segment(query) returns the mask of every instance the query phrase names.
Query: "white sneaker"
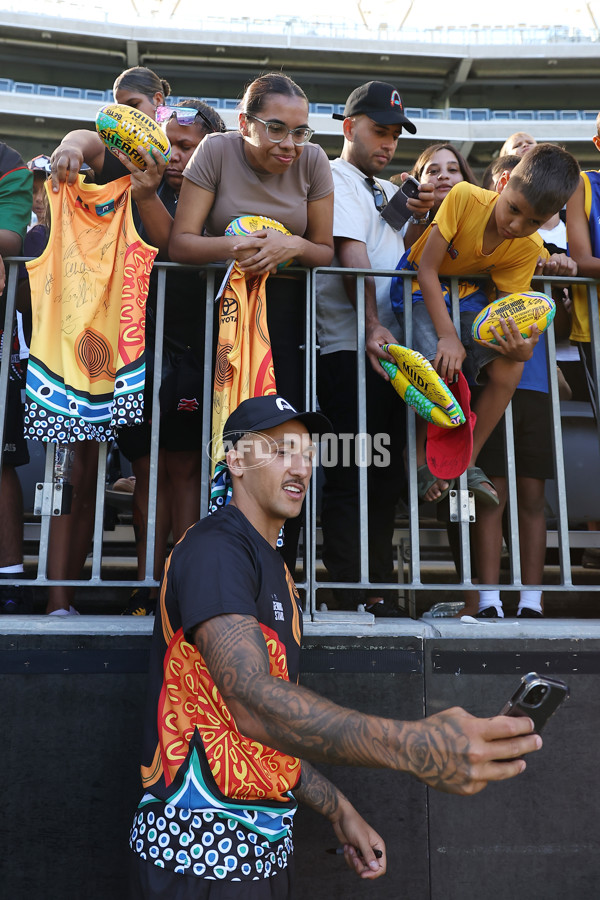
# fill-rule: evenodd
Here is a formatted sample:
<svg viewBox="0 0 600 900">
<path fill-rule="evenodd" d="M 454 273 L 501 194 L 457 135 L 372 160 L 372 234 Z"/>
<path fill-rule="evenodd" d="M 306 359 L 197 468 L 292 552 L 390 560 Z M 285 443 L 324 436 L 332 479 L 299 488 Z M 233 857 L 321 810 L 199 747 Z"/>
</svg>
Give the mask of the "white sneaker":
<svg viewBox="0 0 600 900">
<path fill-rule="evenodd" d="M 81 615 L 73 606 L 70 606 L 68 611 L 62 608 L 55 610 L 47 615 L 54 616 L 70 616 Z"/>
</svg>

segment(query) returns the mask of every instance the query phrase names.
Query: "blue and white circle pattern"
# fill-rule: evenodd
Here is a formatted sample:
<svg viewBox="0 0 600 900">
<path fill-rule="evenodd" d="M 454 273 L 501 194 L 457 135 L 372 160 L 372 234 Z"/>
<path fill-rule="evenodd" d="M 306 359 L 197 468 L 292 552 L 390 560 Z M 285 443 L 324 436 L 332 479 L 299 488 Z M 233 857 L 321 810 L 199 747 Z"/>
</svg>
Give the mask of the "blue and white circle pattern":
<svg viewBox="0 0 600 900">
<path fill-rule="evenodd" d="M 261 880 L 286 867 L 293 851 L 291 828 L 288 836 L 273 844 L 260 835 L 246 829 L 238 821 L 210 812 L 197 812 L 177 808 L 168 804 L 156 804 L 155 809 L 141 808 L 136 812 L 130 836 L 130 846 L 141 858 L 149 860 L 159 866 L 181 874 L 191 874 L 210 880 Z"/>
</svg>

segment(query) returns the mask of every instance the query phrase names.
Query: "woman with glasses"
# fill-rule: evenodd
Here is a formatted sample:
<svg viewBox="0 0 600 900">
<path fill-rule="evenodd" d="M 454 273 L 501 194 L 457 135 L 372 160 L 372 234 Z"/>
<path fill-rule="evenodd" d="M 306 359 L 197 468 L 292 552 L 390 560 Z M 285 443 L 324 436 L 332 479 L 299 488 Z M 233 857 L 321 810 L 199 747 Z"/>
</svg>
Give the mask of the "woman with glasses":
<svg viewBox="0 0 600 900">
<path fill-rule="evenodd" d="M 211 136 L 196 152 L 187 168 L 170 246 L 171 259 L 182 262 L 206 263 L 230 259 L 235 255 L 244 271 L 251 273 L 275 272 L 278 265 L 292 259 L 302 266 L 328 265 L 333 255 L 332 224 L 333 186 L 327 157 L 320 147 L 309 143 L 313 131 L 308 125 L 308 101 L 302 89 L 284 74 L 263 75 L 248 86 L 241 104 L 238 131 Z M 225 229 L 232 219 L 245 214 L 263 215 L 280 221 L 292 234 L 288 236 L 269 230 L 249 237 L 224 236 Z"/>
<path fill-rule="evenodd" d="M 237 132 L 209 135 L 197 149 L 186 169 L 169 248 L 172 261 L 201 264 L 237 259 L 242 270 L 249 275 L 271 274 L 266 284 L 266 311 L 277 392 L 299 408 L 304 404 L 305 277 L 277 269 L 289 259 L 304 267 L 329 266 L 333 255 L 333 183 L 328 159 L 321 147 L 309 143 L 313 131 L 308 124 L 308 101 L 302 89 L 286 75 L 274 73 L 261 76 L 248 86 L 241 101 Z M 268 229 L 249 236 L 225 236 L 225 229 L 234 218 L 245 214 L 266 216 L 281 222 L 290 232 L 289 236 Z M 291 532 L 300 528 L 299 520 L 289 520 L 284 555 L 291 570 L 295 564 L 296 541 Z"/>
</svg>

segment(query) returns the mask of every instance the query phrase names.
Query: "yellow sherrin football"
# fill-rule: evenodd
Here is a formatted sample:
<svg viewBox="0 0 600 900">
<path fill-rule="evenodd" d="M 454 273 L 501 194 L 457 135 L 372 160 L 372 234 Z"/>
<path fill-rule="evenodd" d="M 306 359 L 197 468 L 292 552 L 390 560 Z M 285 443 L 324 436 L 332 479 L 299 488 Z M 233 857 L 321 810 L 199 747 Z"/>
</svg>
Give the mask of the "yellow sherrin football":
<svg viewBox="0 0 600 900">
<path fill-rule="evenodd" d="M 500 321 L 512 317 L 517 327 L 524 338 L 530 337 L 533 323 L 537 325 L 540 333 L 544 332 L 552 322 L 556 311 L 556 306 L 552 298 L 542 293 L 530 292 L 523 293 L 512 293 L 490 304 L 480 311 L 473 322 L 472 330 L 473 338 L 479 343 L 490 342 L 495 344 L 497 341 L 491 331 L 492 325 L 502 336 L 503 332 Z"/>
<path fill-rule="evenodd" d="M 147 115 L 132 107 L 120 104 L 111 104 L 101 107 L 96 117 L 96 128 L 99 135 L 110 151 L 118 157 L 122 154 L 140 169 L 145 169 L 146 163 L 137 148 L 140 146 L 153 155 L 158 162 L 161 158 L 167 163 L 171 154 L 170 143 L 163 128 Z"/>
</svg>

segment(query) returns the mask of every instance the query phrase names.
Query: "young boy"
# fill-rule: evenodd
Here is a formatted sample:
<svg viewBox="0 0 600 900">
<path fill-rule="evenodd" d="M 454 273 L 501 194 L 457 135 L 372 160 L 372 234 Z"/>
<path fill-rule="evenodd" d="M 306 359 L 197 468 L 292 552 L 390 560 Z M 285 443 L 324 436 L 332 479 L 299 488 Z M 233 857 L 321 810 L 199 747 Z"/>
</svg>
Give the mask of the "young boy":
<svg viewBox="0 0 600 900">
<path fill-rule="evenodd" d="M 493 300 L 514 292 L 528 291 L 534 274 L 575 276 L 577 267 L 563 254 L 549 255 L 537 233 L 538 228 L 560 209 L 575 190 L 579 181 L 579 167 L 573 156 L 557 145 L 541 144 L 526 154 L 514 171 L 502 194 L 493 193 L 464 182 L 455 185 L 442 204 L 432 224 L 401 259 L 398 268 L 418 270 L 418 284 L 413 283 L 413 347 L 430 360 L 442 378 L 451 381 L 463 367 L 472 380 L 484 383 L 484 388 L 474 404 L 477 420 L 473 435 L 473 451 L 467 472 L 468 487 L 482 504 L 498 505 L 497 492 L 489 479 L 476 465 L 478 453 L 506 408 L 521 377 L 524 361 L 530 358 L 539 335 L 535 325 L 530 338 L 523 339 L 511 318 L 495 335 L 500 344 L 478 345 L 471 337 L 472 323 L 479 310 Z M 491 290 L 479 290 L 461 280 L 461 337 L 457 333 L 451 317 L 449 292 L 443 293 L 440 277 L 487 274 L 492 283 Z M 430 476 L 420 479 L 420 499 L 438 501 L 447 492 L 448 484 Z M 401 323 L 403 316 L 403 278 L 395 278 L 391 290 L 392 306 Z M 425 464 L 425 430 L 418 422 L 417 462 L 422 474 Z"/>
<path fill-rule="evenodd" d="M 554 468 L 545 339 L 543 334 L 535 347 L 531 359 L 524 363 L 522 377 L 512 399 L 515 458 L 522 587 L 520 592 L 517 614 L 519 618 L 543 618 L 542 591 L 528 586 L 542 584 L 546 550 L 545 480 L 554 477 Z M 481 450 L 479 460 L 483 468 L 492 478 L 500 500 L 500 506 L 480 509 L 473 535 L 478 580 L 485 584 L 499 584 L 504 512 L 507 499 L 506 459 L 503 420 L 495 428 Z M 481 618 L 496 618 L 505 616 L 499 590 L 475 591 L 475 598 L 468 598 L 462 614 L 475 614 Z M 509 182 L 512 172 L 520 161 L 520 157 L 510 156 L 497 159 L 497 171 L 493 173 L 493 185 L 490 189 L 501 193 Z M 566 252 L 566 246 L 546 245 L 546 249 Z"/>
</svg>

